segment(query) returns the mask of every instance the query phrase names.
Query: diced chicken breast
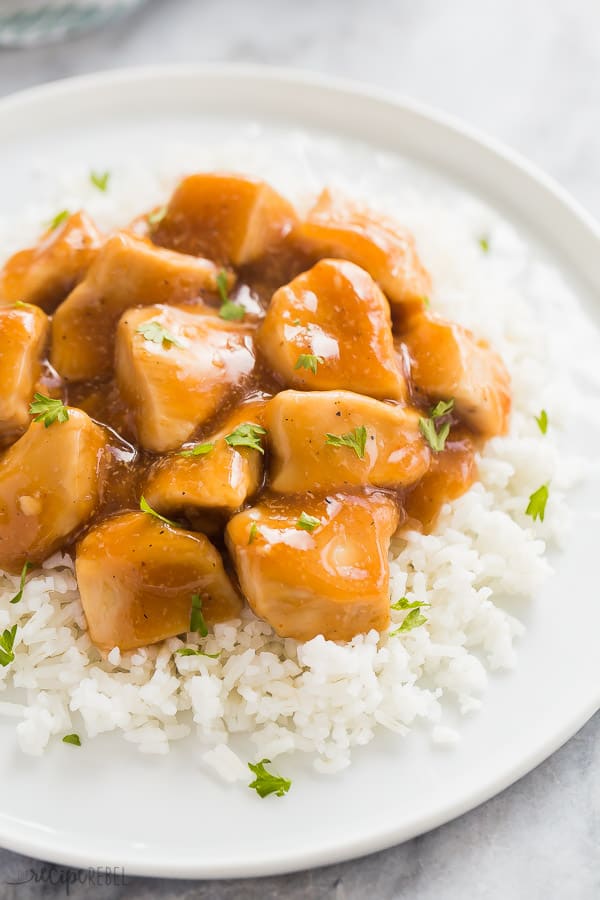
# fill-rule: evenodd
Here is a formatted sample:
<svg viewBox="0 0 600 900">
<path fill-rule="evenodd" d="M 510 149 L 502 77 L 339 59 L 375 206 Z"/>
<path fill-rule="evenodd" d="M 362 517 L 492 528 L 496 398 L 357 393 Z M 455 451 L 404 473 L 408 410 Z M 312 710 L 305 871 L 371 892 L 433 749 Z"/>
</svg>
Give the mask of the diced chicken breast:
<svg viewBox="0 0 600 900">
<path fill-rule="evenodd" d="M 129 650 L 189 631 L 191 626 L 192 597 L 198 597 L 202 617 L 207 625 L 233 618 L 240 613 L 242 601 L 224 570 L 221 556 L 205 535 L 170 526 L 147 514 L 136 512 L 122 514 L 106 520 L 90 530 L 76 548 L 76 573 L 82 602 L 92 641 L 105 653 L 116 647 Z"/>
<path fill-rule="evenodd" d="M 388 497 L 375 494 L 369 497 L 336 494 L 319 501 L 309 497 L 290 500 L 274 500 L 243 511 L 229 521 L 226 532 L 226 541 L 235 564 L 242 589 L 254 612 L 269 623 L 279 635 L 305 641 L 321 634 L 328 640 L 348 640 L 371 629 L 382 630 L 389 624 L 389 580 L 388 551 L 391 537 L 399 524 L 396 504 Z"/>
<path fill-rule="evenodd" d="M 262 425 L 265 401 L 258 403 L 250 403 L 239 407 L 218 432 L 205 437 L 176 454 L 160 460 L 150 472 L 143 494 L 152 507 L 167 517 L 185 515 L 201 530 L 211 533 L 223 527 L 223 517 L 232 515 L 258 490 L 263 478 L 263 455 L 259 450 L 244 446 L 230 446 L 225 439 L 241 422 Z"/>
<path fill-rule="evenodd" d="M 55 228 L 47 232 L 37 246 L 18 252 L 9 259 L 0 273 L 0 304 L 21 301 L 38 305 L 48 312 L 52 312 L 84 276 L 96 255 L 103 239 L 94 224 L 84 212 L 78 212 L 71 215 Z"/>
<path fill-rule="evenodd" d="M 24 432 L 30 422 L 29 409 L 35 386 L 41 373 L 41 362 L 47 339 L 49 326 L 47 315 L 38 307 L 31 305 L 0 307 L 0 444 L 9 442 Z"/>
<path fill-rule="evenodd" d="M 58 549 L 82 527 L 92 515 L 99 502 L 107 441 L 106 433 L 82 411 L 68 407 L 69 420 L 55 423 L 46 428 L 44 424 L 32 422 L 25 434 L 0 457 L 0 568 L 13 572 L 19 571 L 26 561 L 40 563 Z"/>
<path fill-rule="evenodd" d="M 487 437 L 504 433 L 507 428 L 511 405 L 510 377 L 501 359 L 484 340 L 478 340 L 469 330 L 434 315 L 425 315 L 414 320 L 414 325 L 402 338 L 412 360 L 411 373 L 414 384 L 418 390 L 435 400 L 445 400 L 454 399 L 456 413 L 472 428 Z"/>
<path fill-rule="evenodd" d="M 156 243 L 184 253 L 206 256 L 222 264 L 242 265 L 254 261 L 279 242 L 290 232 L 296 221 L 296 215 L 291 205 L 265 182 L 255 179 L 227 173 L 203 173 L 189 176 L 182 181 L 174 193 L 168 205 L 166 214 L 153 234 L 153 239 Z"/>
<path fill-rule="evenodd" d="M 140 443 L 146 449 L 157 452 L 175 449 L 191 437 L 197 428 L 212 417 L 253 369 L 254 359 L 250 331 L 245 325 L 223 320 L 211 311 L 201 312 L 166 306 L 156 306 L 128 310 L 118 325 L 115 364 L 117 380 L 124 399 L 132 410 Z M 149 337 L 148 327 L 151 323 L 173 339 L 156 340 Z"/>
<path fill-rule="evenodd" d="M 281 392 L 268 402 L 266 424 L 271 452 L 270 486 L 274 491 L 286 494 L 307 491 L 341 490 L 359 485 L 393 488 L 406 487 L 416 482 L 429 469 L 430 451 L 419 430 L 417 410 L 385 403 L 347 391 L 301 392 L 289 390 Z M 363 428 L 366 433 L 362 454 L 361 435 Z"/>
<path fill-rule="evenodd" d="M 64 378 L 74 381 L 110 375 L 113 364 L 113 346 L 116 324 L 123 312 L 133 307 L 161 303 L 178 303 L 201 297 L 203 291 L 215 291 L 218 269 L 208 260 L 184 255 L 155 247 L 149 242 L 124 233 L 118 233 L 109 239 L 98 254 L 86 277 L 57 309 L 52 325 L 52 364 Z"/>
<path fill-rule="evenodd" d="M 396 310 L 403 315 L 422 309 L 424 300 L 431 293 L 431 278 L 419 259 L 413 236 L 399 224 L 351 201 L 325 189 L 299 229 L 299 233 L 320 256 L 339 257 L 352 261 L 366 270 L 377 282 L 388 298 L 392 306 L 392 315 Z"/>
<path fill-rule="evenodd" d="M 285 380 L 286 386 L 314 390 L 345 389 L 383 399 L 405 399 L 406 386 L 394 352 L 389 305 L 384 295 L 368 273 L 351 262 L 330 259 L 320 261 L 315 266 L 275 292 L 257 338 L 259 345 L 270 364 Z"/>
</svg>

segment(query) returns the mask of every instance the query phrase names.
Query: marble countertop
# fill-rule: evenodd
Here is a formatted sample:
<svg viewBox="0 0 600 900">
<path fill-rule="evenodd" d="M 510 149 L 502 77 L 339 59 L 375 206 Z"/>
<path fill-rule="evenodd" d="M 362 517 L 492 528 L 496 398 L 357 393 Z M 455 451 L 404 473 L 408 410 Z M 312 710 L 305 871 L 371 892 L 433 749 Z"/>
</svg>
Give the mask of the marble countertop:
<svg viewBox="0 0 600 900">
<path fill-rule="evenodd" d="M 0 51 L 0 95 L 52 79 L 114 67 L 164 62 L 219 61 L 253 62 L 313 69 L 380 85 L 459 116 L 521 152 L 560 181 L 590 211 L 600 218 L 600 6 L 587 0 L 453 0 L 452 4 L 433 0 L 304 0 L 300 3 L 265 0 L 150 0 L 141 11 L 113 26 L 65 44 L 31 51 Z M 472 812 L 428 834 L 368 858 L 315 871 L 252 881 L 184 882 L 130 878 L 126 886 L 69 886 L 70 897 L 127 898 L 287 898 L 347 900 L 406 898 L 413 900 L 565 900 L 597 900 L 600 893 L 600 717 L 598 713 L 566 746 L 514 786 Z M 43 882 L 43 864 L 0 850 L 0 897 L 66 896 L 66 884 L 55 872 L 55 887 Z"/>
</svg>

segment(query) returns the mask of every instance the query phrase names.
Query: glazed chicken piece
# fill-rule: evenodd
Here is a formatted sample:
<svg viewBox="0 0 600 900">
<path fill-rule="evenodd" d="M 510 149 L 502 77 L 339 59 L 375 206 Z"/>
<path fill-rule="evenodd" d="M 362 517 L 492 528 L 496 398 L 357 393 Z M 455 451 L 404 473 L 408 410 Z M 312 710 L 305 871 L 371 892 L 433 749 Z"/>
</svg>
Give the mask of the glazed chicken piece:
<svg viewBox="0 0 600 900">
<path fill-rule="evenodd" d="M 422 309 L 424 301 L 431 291 L 431 281 L 418 256 L 413 236 L 399 224 L 370 210 L 325 189 L 299 229 L 299 233 L 317 253 L 325 257 L 339 257 L 352 261 L 366 270 L 377 282 L 388 298 L 392 307 L 392 316 L 396 312 L 403 316 Z"/>
<path fill-rule="evenodd" d="M 64 422 L 55 422 L 48 427 L 41 423 L 32 422 L 25 434 L 0 457 L 0 568 L 13 572 L 20 571 L 25 562 L 40 563 L 59 548 L 83 526 L 94 512 L 99 500 L 105 463 L 106 433 L 82 411 L 68 407 L 69 419 Z"/>
<path fill-rule="evenodd" d="M 49 326 L 46 314 L 37 306 L 23 304 L 18 306 L 0 307 L 0 445 L 14 439 L 24 432 L 30 422 L 29 407 L 36 383 L 41 373 L 41 359 L 46 344 Z"/>
<path fill-rule="evenodd" d="M 281 392 L 268 402 L 266 420 L 271 457 L 270 485 L 273 490 L 284 494 L 311 491 L 341 490 L 360 485 L 388 488 L 408 487 L 423 476 L 429 467 L 430 451 L 419 430 L 417 411 L 406 407 L 388 404 L 348 391 L 302 392 L 289 390 Z M 365 443 L 361 446 L 361 432 Z"/>
<path fill-rule="evenodd" d="M 258 490 L 263 478 L 263 455 L 259 450 L 243 445 L 229 445 L 225 439 L 242 423 L 262 424 L 265 405 L 265 401 L 257 403 L 247 403 L 236 410 L 219 431 L 186 448 L 181 452 L 159 461 L 149 475 L 143 494 L 152 507 L 168 518 L 184 515 L 201 531 L 212 533 L 222 528 L 224 518 L 232 516 Z"/>
<path fill-rule="evenodd" d="M 424 315 L 414 320 L 414 326 L 401 338 L 409 352 L 412 361 L 411 372 L 414 384 L 419 391 L 435 400 L 445 400 L 454 399 L 456 413 L 473 429 L 486 437 L 506 433 L 511 406 L 510 377 L 501 359 L 484 340 L 478 340 L 469 330 L 434 315 Z"/>
<path fill-rule="evenodd" d="M 129 310 L 121 319 L 117 332 L 115 366 L 117 379 L 123 398 L 133 411 L 140 444 L 147 450 L 162 452 L 178 448 L 191 437 L 197 428 L 213 416 L 254 367 L 251 332 L 246 325 L 225 321 L 211 310 L 197 311 L 165 306 L 155 306 Z"/>
<path fill-rule="evenodd" d="M 151 237 L 156 243 L 184 253 L 206 256 L 222 264 L 240 266 L 254 261 L 279 242 L 290 232 L 296 221 L 296 215 L 291 205 L 266 183 L 257 179 L 225 173 L 193 174 L 184 179 L 175 191 L 167 207 L 166 214 Z"/>
<path fill-rule="evenodd" d="M 406 385 L 395 355 L 391 329 L 389 304 L 382 292 L 367 272 L 350 262 L 339 260 L 323 260 L 275 292 L 257 338 L 259 345 L 270 364 L 285 380 L 287 386 L 307 390 L 347 389 L 379 398 L 400 400 L 406 397 Z"/>
<path fill-rule="evenodd" d="M 85 278 L 59 307 L 53 319 L 51 362 L 64 378 L 74 381 L 110 375 L 113 364 L 113 344 L 116 325 L 123 312 L 132 307 L 152 304 L 185 302 L 200 297 L 204 291 L 214 292 L 217 288 L 216 281 L 219 270 L 208 260 L 189 256 L 154 247 L 150 242 L 119 232 L 106 242 Z"/>
<path fill-rule="evenodd" d="M 118 515 L 91 529 L 78 545 L 76 555 L 76 575 L 92 641 L 105 653 L 117 646 L 122 650 L 129 650 L 190 631 L 193 596 L 207 625 L 228 620 L 238 615 L 242 605 L 241 599 L 224 570 L 220 554 L 205 536 L 168 525 L 145 513 L 137 512 Z"/>
<path fill-rule="evenodd" d="M 28 302 L 39 306 L 51 313 L 84 276 L 96 255 L 103 239 L 94 224 L 84 212 L 78 212 L 71 215 L 56 227 L 45 234 L 38 246 L 18 252 L 9 259 L 0 273 L 0 303 Z"/>
<path fill-rule="evenodd" d="M 308 497 L 289 500 L 274 500 L 243 511 L 230 520 L 226 532 L 227 544 L 235 564 L 242 589 L 254 612 L 269 623 L 279 635 L 305 641 L 319 634 L 330 640 L 350 640 L 356 635 L 373 629 L 382 630 L 389 624 L 389 581 L 388 550 L 391 537 L 398 525 L 398 513 L 395 503 L 385 495 L 375 494 L 370 497 L 335 495 L 319 500 Z"/>
</svg>

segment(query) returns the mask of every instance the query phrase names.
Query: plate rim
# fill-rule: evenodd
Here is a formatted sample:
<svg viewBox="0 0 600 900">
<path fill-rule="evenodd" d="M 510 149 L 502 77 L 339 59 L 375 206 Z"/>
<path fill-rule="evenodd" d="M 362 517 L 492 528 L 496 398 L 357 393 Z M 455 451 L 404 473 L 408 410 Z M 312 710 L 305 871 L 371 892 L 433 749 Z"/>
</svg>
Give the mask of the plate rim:
<svg viewBox="0 0 600 900">
<path fill-rule="evenodd" d="M 585 207 L 554 179 L 520 153 L 455 116 L 387 89 L 313 71 L 278 66 L 220 63 L 187 63 L 124 67 L 55 80 L 0 97 L 0 119 L 24 106 L 41 101 L 68 102 L 72 97 L 112 86 L 138 84 L 177 77 L 193 81 L 216 79 L 236 81 L 250 80 L 260 87 L 260 82 L 278 83 L 283 89 L 306 87 L 383 104 L 393 113 L 409 114 L 487 152 L 497 164 L 521 176 L 554 200 L 600 251 L 600 224 Z M 200 861 L 186 865 L 132 855 L 132 847 L 128 848 L 131 863 L 125 866 L 126 874 L 178 878 L 225 878 L 254 877 L 292 872 L 349 860 L 388 848 L 446 823 L 478 806 L 516 782 L 555 752 L 585 724 L 600 707 L 600 685 L 595 698 L 592 692 L 552 734 L 533 748 L 520 762 L 464 794 L 459 802 L 451 802 L 406 827 L 384 828 L 367 837 L 353 838 L 334 850 L 329 846 L 321 850 L 297 851 L 291 856 L 266 863 L 262 860 L 252 863 L 235 863 L 226 870 Z M 0 812 L 0 844 L 8 850 L 78 868 L 106 865 L 106 857 L 101 858 L 93 851 L 59 846 L 60 834 L 49 835 L 40 829 L 33 835 L 31 823 L 10 821 Z"/>
</svg>

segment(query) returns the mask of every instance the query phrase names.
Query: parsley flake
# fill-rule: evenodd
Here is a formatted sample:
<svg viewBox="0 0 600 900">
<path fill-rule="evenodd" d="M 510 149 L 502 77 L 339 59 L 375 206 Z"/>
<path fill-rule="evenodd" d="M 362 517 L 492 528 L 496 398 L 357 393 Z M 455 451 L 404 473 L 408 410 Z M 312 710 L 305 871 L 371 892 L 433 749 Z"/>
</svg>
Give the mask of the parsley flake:
<svg viewBox="0 0 600 900">
<path fill-rule="evenodd" d="M 479 238 L 478 242 L 481 249 L 484 253 L 489 252 L 490 246 L 490 242 L 488 237 L 484 235 Z"/>
<path fill-rule="evenodd" d="M 202 600 L 199 594 L 192 594 L 192 606 L 190 620 L 190 632 L 198 632 L 202 637 L 206 637 L 208 634 L 208 629 L 202 611 Z"/>
<path fill-rule="evenodd" d="M 48 397 L 40 393 L 36 392 L 29 408 L 29 413 L 35 417 L 34 422 L 43 422 L 46 429 L 56 422 L 63 423 L 69 419 L 69 413 L 67 408 L 60 399 L 56 399 Z"/>
<path fill-rule="evenodd" d="M 16 624 L 10 630 L 6 628 L 0 636 L 0 666 L 5 667 L 14 661 L 14 651 L 13 653 L 14 642 L 17 630 L 17 626 Z"/>
<path fill-rule="evenodd" d="M 419 429 L 433 451 L 438 452 L 444 450 L 451 426 L 451 422 L 446 422 L 440 425 L 437 420 L 449 414 L 454 409 L 454 399 L 447 401 L 439 401 L 431 410 L 429 418 L 419 417 Z"/>
<path fill-rule="evenodd" d="M 174 527 L 178 527 L 176 523 L 163 516 L 153 509 L 148 503 L 142 494 L 139 507 L 141 511 L 150 515 L 170 526 Z"/>
<path fill-rule="evenodd" d="M 226 443 L 230 446 L 245 446 L 257 450 L 264 455 L 264 449 L 261 444 L 261 436 L 267 433 L 266 429 L 258 425 L 251 423 L 242 423 L 232 432 L 225 437 Z"/>
<path fill-rule="evenodd" d="M 427 618 L 416 608 L 410 611 L 399 627 L 389 634 L 390 637 L 394 637 L 401 633 L 406 633 L 422 625 L 427 622 Z"/>
<path fill-rule="evenodd" d="M 167 213 L 167 206 L 165 205 L 156 209 L 149 214 L 148 213 L 147 220 L 148 224 L 152 227 L 157 226 L 165 217 Z"/>
<path fill-rule="evenodd" d="M 136 329 L 136 333 L 141 334 L 145 340 L 161 345 L 165 342 L 181 348 L 186 345 L 166 329 L 156 320 L 152 320 L 142 324 Z"/>
<path fill-rule="evenodd" d="M 264 798 L 270 794 L 281 796 L 288 792 L 291 786 L 291 781 L 280 776 L 275 775 L 269 772 L 265 769 L 265 765 L 270 763 L 270 759 L 263 759 L 259 763 L 253 764 L 248 762 L 248 766 L 252 773 L 256 776 L 255 780 L 249 783 L 248 787 L 255 790 L 260 797 Z"/>
<path fill-rule="evenodd" d="M 52 218 L 47 224 L 47 230 L 51 231 L 55 229 L 69 218 L 71 214 L 68 209 L 63 209 Z"/>
<path fill-rule="evenodd" d="M 535 420 L 542 434 L 546 435 L 548 427 L 548 416 L 546 410 L 542 409 L 539 416 L 535 417 Z"/>
<path fill-rule="evenodd" d="M 398 611 L 417 609 L 424 607 L 428 607 L 430 605 L 422 601 L 409 601 L 407 597 L 404 596 L 397 601 L 391 605 L 391 609 Z"/>
<path fill-rule="evenodd" d="M 98 173 L 93 171 L 90 174 L 90 181 L 96 188 L 102 192 L 106 192 L 108 187 L 108 183 L 110 178 L 110 172 L 106 171 L 102 173 Z"/>
<path fill-rule="evenodd" d="M 248 541 L 248 545 L 251 545 L 255 539 L 257 532 L 257 526 L 256 522 L 252 522 L 251 526 L 250 527 Z"/>
<path fill-rule="evenodd" d="M 429 296 L 424 296 L 423 299 L 423 304 L 426 310 L 430 309 L 431 303 Z"/>
<path fill-rule="evenodd" d="M 62 743 L 73 745 L 81 748 L 81 740 L 78 734 L 73 733 L 66 735 L 62 738 Z"/>
<path fill-rule="evenodd" d="M 317 518 L 302 512 L 296 523 L 296 527 L 307 531 L 312 532 L 320 524 L 320 520 Z"/>
<path fill-rule="evenodd" d="M 180 648 L 175 652 L 179 655 L 184 657 L 197 656 L 202 656 L 210 658 L 215 659 L 219 657 L 221 652 L 220 650 L 216 653 L 212 654 L 204 651 L 199 648 L 183 647 L 185 648 Z"/>
<path fill-rule="evenodd" d="M 313 375 L 317 374 L 318 365 L 324 363 L 323 357 L 311 354 L 300 354 L 294 367 L 295 371 L 302 368 L 310 371 Z"/>
<path fill-rule="evenodd" d="M 219 294 L 221 301 L 221 306 L 219 310 L 219 316 L 227 321 L 238 321 L 244 318 L 245 310 L 240 304 L 236 303 L 229 298 L 227 283 L 227 272 L 221 271 L 217 276 L 216 281 Z"/>
<path fill-rule="evenodd" d="M 180 451 L 178 455 L 189 458 L 192 457 L 204 456 L 210 453 L 215 447 L 214 443 L 207 442 L 207 443 L 198 444 L 191 448 L 186 450 Z"/>
<path fill-rule="evenodd" d="M 533 518 L 534 522 L 538 517 L 543 523 L 544 519 L 546 506 L 549 495 L 549 488 L 547 484 L 545 484 L 530 495 L 529 502 L 525 513 Z"/>
<path fill-rule="evenodd" d="M 18 592 L 9 602 L 12 604 L 16 604 L 20 602 L 23 596 L 26 579 L 27 574 L 30 569 L 33 568 L 33 564 L 27 561 L 26 561 L 22 569 L 20 577 L 20 584 Z"/>
<path fill-rule="evenodd" d="M 359 459 L 363 459 L 365 455 L 367 432 L 366 426 L 362 425 L 349 432 L 339 435 L 326 433 L 326 444 L 333 446 L 340 447 L 344 446 L 353 449 Z"/>
</svg>

